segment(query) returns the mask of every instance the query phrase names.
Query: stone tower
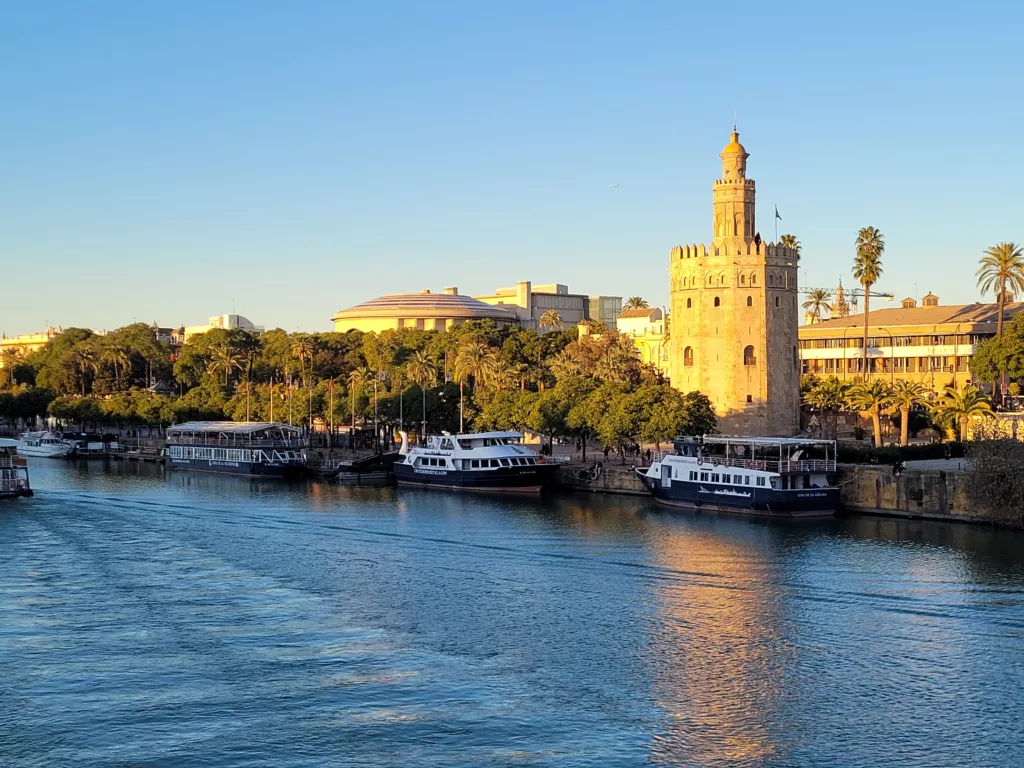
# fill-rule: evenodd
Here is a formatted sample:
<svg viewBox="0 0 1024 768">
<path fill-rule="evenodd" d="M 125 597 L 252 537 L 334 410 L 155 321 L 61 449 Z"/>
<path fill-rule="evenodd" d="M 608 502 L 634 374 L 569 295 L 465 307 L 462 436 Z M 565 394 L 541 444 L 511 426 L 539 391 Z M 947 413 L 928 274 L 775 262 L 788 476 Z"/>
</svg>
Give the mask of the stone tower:
<svg viewBox="0 0 1024 768">
<path fill-rule="evenodd" d="M 713 239 L 710 244 L 675 246 L 670 256 L 672 334 L 670 344 L 670 375 L 673 386 L 682 391 L 700 390 L 710 397 L 718 416 L 720 432 L 727 434 L 791 436 L 799 430 L 799 364 L 797 346 L 799 303 L 797 288 L 798 252 L 787 247 L 762 241 L 755 222 L 755 182 L 746 176 L 747 153 L 735 129 L 722 153 L 722 177 L 713 183 Z"/>
</svg>

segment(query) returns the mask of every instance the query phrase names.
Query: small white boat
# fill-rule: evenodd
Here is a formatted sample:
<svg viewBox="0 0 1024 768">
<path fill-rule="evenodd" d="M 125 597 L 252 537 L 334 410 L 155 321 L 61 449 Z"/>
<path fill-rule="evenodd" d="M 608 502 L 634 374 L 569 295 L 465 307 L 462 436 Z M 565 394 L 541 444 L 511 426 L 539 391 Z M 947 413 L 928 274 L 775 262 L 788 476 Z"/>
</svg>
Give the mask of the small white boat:
<svg viewBox="0 0 1024 768">
<path fill-rule="evenodd" d="M 74 446 L 58 437 L 48 432 L 29 432 L 22 434 L 18 446 L 18 453 L 23 456 L 32 457 L 61 458 L 70 455 L 74 450 Z"/>
</svg>

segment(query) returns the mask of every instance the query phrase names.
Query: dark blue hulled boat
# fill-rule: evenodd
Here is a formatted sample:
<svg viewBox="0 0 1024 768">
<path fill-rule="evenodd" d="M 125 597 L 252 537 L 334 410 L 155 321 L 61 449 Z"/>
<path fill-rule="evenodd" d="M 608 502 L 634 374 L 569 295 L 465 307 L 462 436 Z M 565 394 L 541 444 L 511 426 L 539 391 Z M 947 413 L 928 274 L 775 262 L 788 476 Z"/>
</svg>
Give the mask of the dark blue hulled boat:
<svg viewBox="0 0 1024 768">
<path fill-rule="evenodd" d="M 527 493 L 538 493 L 553 481 L 558 465 L 546 463 L 534 452 L 521 444 L 522 434 L 515 432 L 494 432 L 470 434 L 429 436 L 423 445 L 410 447 L 407 433 L 402 432 L 401 458 L 393 467 L 398 484 L 458 490 Z"/>
<path fill-rule="evenodd" d="M 209 421 L 200 421 L 174 425 L 166 430 L 165 464 L 169 468 L 237 475 L 276 477 L 287 479 L 298 479 L 305 472 L 305 457 L 301 432 L 298 428 L 280 423 L 256 423 Z"/>
<path fill-rule="evenodd" d="M 742 437 L 716 435 L 699 438 L 686 438 L 675 441 L 675 452 L 646 468 L 636 470 L 638 477 L 660 503 L 703 510 L 726 511 L 772 517 L 809 517 L 834 515 L 839 505 L 840 490 L 834 481 L 836 470 L 836 445 L 834 441 L 791 438 Z"/>
</svg>

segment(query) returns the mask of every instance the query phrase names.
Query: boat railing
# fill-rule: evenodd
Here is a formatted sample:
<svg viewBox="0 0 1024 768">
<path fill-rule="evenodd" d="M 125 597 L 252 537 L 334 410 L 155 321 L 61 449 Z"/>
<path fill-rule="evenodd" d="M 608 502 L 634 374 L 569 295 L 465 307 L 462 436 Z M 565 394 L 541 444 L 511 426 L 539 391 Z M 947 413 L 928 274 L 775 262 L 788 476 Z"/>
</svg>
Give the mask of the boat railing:
<svg viewBox="0 0 1024 768">
<path fill-rule="evenodd" d="M 279 440 L 259 440 L 202 438 L 171 436 L 167 439 L 167 445 L 196 445 L 206 447 L 249 448 L 306 448 L 306 441 L 301 439 Z"/>
<path fill-rule="evenodd" d="M 836 472 L 836 460 L 802 460 L 790 461 L 774 459 L 749 459 L 733 457 L 703 457 L 703 465 L 732 467 L 746 469 L 775 472 L 787 472 L 791 473 L 804 472 Z"/>
<path fill-rule="evenodd" d="M 28 478 L 23 476 L 18 476 L 16 477 L 6 478 L 0 479 L 0 491 L 16 491 L 27 490 L 30 488 Z"/>
</svg>

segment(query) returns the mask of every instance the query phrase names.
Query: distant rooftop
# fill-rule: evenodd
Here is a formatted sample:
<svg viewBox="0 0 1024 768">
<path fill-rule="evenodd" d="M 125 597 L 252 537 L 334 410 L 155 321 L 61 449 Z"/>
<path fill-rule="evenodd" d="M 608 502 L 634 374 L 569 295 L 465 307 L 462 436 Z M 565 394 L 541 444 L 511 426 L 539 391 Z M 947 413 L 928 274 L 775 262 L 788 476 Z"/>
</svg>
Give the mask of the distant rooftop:
<svg viewBox="0 0 1024 768">
<path fill-rule="evenodd" d="M 959 324 L 996 324 L 998 319 L 998 305 L 994 303 L 941 306 L 937 305 L 915 307 L 909 306 L 871 310 L 869 318 L 870 327 L 882 327 Z M 864 313 L 831 319 L 799 327 L 801 332 L 836 330 L 858 326 L 863 328 L 864 320 Z M 1010 316 L 1024 309 L 1024 302 L 1006 303 L 1005 313 Z"/>
</svg>

